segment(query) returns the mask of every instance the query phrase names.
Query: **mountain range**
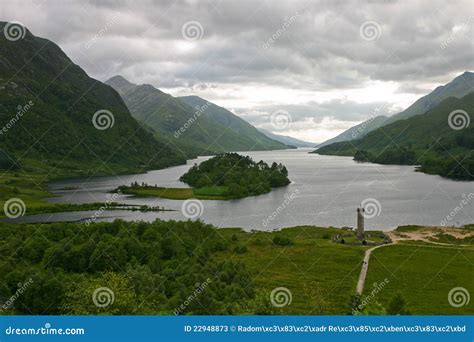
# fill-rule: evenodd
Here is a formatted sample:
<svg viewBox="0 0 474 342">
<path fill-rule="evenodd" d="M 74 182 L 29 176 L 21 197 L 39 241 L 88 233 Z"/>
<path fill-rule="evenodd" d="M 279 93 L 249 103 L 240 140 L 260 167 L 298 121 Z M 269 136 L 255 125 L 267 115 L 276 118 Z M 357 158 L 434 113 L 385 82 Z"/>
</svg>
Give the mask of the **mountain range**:
<svg viewBox="0 0 474 342">
<path fill-rule="evenodd" d="M 308 146 L 307 142 L 257 129 L 228 110 L 197 96 L 173 97 L 148 84 L 137 85 L 118 75 L 103 83 L 90 77 L 63 52 L 58 45 L 46 39 L 37 37 L 26 29 L 23 39 L 12 41 L 0 34 L 0 120 L 4 125 L 0 130 L 0 169 L 63 170 L 67 174 L 90 174 L 140 171 L 161 168 L 182 163 L 189 157 L 231 151 L 270 150 Z M 378 116 L 365 122 L 322 144 L 316 152 L 321 154 L 352 155 L 356 160 L 388 164 L 419 165 L 419 170 L 456 179 L 474 179 L 474 133 L 470 119 L 474 110 L 474 73 L 465 72 L 446 85 L 437 88 L 400 113 L 391 117 Z M 453 115 L 464 120 L 464 127 L 454 127 Z M 6 22 L 0 22 L 0 31 L 4 30 Z"/>
<path fill-rule="evenodd" d="M 430 109 L 426 113 L 412 116 L 406 119 L 393 122 L 372 131 L 359 139 L 334 143 L 317 149 L 315 153 L 327 155 L 336 155 L 353 156 L 356 161 L 386 164 L 418 165 L 420 171 L 439 175 L 449 178 L 463 180 L 474 180 L 474 124 L 470 122 L 470 116 L 474 111 L 474 91 L 460 98 L 449 97 Z"/>
<path fill-rule="evenodd" d="M 329 145 L 333 143 L 352 140 L 356 139 L 361 138 L 371 131 L 380 127 L 387 121 L 388 117 L 384 116 L 377 116 L 367 120 L 362 123 L 352 127 L 337 136 L 317 145 L 318 148 Z"/>
<path fill-rule="evenodd" d="M 9 170 L 20 169 L 62 171 L 66 174 L 98 174 L 122 172 L 136 172 L 184 163 L 187 158 L 202 154 L 212 154 L 228 151 L 240 151 L 285 149 L 293 147 L 270 138 L 242 119 L 225 109 L 196 96 L 176 98 L 150 85 L 136 85 L 119 76 L 111 78 L 108 85 L 90 77 L 63 52 L 59 46 L 49 40 L 35 36 L 24 27 L 24 35 L 21 39 L 10 40 L 4 35 L 0 35 L 0 120 L 5 126 L 0 128 L 0 168 Z M 0 21 L 0 31 L 4 30 L 6 23 Z"/>
<path fill-rule="evenodd" d="M 184 155 L 155 139 L 152 134 L 143 129 L 132 116 L 118 93 L 111 87 L 91 78 L 62 51 L 59 46 L 48 40 L 35 36 L 26 28 L 24 38 L 15 41 L 7 40 L 4 34 L 0 35 L 0 122 L 5 124 L 0 133 L 0 167 L 8 169 L 24 167 L 45 170 L 67 169 L 76 173 L 107 172 L 160 168 L 185 162 Z M 0 31 L 3 32 L 6 22 L 0 22 Z"/>
<path fill-rule="evenodd" d="M 121 76 L 115 76 L 105 82 L 116 90 L 122 97 L 134 118 L 143 124 L 149 126 L 158 140 L 167 142 L 189 156 L 216 154 L 221 152 L 236 151 L 266 150 L 285 149 L 289 147 L 264 135 L 251 125 L 228 110 L 196 96 L 176 97 L 171 96 L 148 84 L 138 85 L 130 82 Z"/>
<path fill-rule="evenodd" d="M 338 142 L 359 139 L 363 137 L 370 132 L 378 128 L 392 123 L 399 120 L 407 119 L 413 116 L 423 114 L 436 106 L 444 100 L 450 97 L 455 97 L 460 98 L 474 91 L 474 73 L 466 71 L 445 85 L 438 86 L 433 91 L 419 99 L 403 111 L 390 117 L 380 116 L 370 119 L 360 124 L 350 128 L 337 136 L 318 145 L 317 147 L 323 147 Z M 361 127 L 365 128 L 359 133 Z"/>
<path fill-rule="evenodd" d="M 304 148 L 305 147 L 314 147 L 316 144 L 291 137 L 289 136 L 277 134 L 271 132 L 265 129 L 259 129 L 260 133 L 261 132 L 270 138 L 277 141 L 290 146 L 300 147 Z"/>
</svg>

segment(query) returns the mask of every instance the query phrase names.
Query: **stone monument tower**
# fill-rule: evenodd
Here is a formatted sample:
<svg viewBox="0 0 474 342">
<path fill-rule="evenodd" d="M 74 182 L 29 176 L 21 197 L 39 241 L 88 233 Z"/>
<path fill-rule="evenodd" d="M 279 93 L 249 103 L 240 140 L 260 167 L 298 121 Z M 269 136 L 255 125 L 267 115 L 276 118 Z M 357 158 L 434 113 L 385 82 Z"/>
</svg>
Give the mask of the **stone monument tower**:
<svg viewBox="0 0 474 342">
<path fill-rule="evenodd" d="M 357 210 L 357 238 L 362 241 L 363 239 L 364 241 L 364 217 L 365 209 L 362 207 L 358 207 Z"/>
</svg>

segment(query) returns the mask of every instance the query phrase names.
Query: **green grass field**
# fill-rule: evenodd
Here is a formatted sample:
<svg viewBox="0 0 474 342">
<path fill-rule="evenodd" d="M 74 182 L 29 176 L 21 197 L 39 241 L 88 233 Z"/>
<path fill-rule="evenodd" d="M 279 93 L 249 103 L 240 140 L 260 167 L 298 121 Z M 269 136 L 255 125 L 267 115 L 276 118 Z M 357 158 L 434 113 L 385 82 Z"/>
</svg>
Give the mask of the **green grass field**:
<svg viewBox="0 0 474 342">
<path fill-rule="evenodd" d="M 386 307 L 391 298 L 398 293 L 402 295 L 406 301 L 408 310 L 413 314 L 428 315 L 453 315 L 474 314 L 474 303 L 471 299 L 470 304 L 456 308 L 448 303 L 448 292 L 455 287 L 462 287 L 468 290 L 470 294 L 474 294 L 474 250 L 473 246 L 463 248 L 440 246 L 412 242 L 409 244 L 401 243 L 380 248 L 374 251 L 371 257 L 364 295 L 368 295 L 372 288 L 372 284 L 381 282 L 386 278 L 390 281 L 377 295 L 372 303 L 378 302 Z"/>
<path fill-rule="evenodd" d="M 253 276 L 257 287 L 268 297 L 271 291 L 278 287 L 286 287 L 292 292 L 292 304 L 273 311 L 278 314 L 304 314 L 308 315 L 335 314 L 348 314 L 350 297 L 355 291 L 361 264 L 366 247 L 342 245 L 331 241 L 332 235 L 341 234 L 341 229 L 309 227 L 284 228 L 281 232 L 259 232 L 247 233 L 238 229 L 222 229 L 217 232 L 227 240 L 232 241 L 229 249 L 221 254 L 222 259 L 244 262 Z M 277 235 L 289 238 L 294 244 L 286 247 L 275 245 L 272 239 Z M 246 252 L 239 254 L 234 251 L 238 246 L 246 246 Z M 230 239 L 232 235 L 236 236 Z"/>
<path fill-rule="evenodd" d="M 226 200 L 234 198 L 226 195 L 227 187 L 223 186 L 205 187 L 197 189 L 189 188 L 174 188 L 154 187 L 150 186 L 146 187 L 136 187 L 122 186 L 118 188 L 125 194 L 132 194 L 139 197 L 148 196 L 166 198 L 166 199 L 183 200 L 193 198 L 207 200 Z"/>
</svg>

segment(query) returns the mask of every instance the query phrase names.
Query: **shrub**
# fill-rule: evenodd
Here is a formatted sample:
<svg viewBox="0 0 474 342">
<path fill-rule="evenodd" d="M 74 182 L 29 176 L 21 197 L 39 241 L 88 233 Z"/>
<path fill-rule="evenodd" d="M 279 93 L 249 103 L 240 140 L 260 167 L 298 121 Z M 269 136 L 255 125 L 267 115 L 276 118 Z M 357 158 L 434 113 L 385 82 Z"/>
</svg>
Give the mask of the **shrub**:
<svg viewBox="0 0 474 342">
<path fill-rule="evenodd" d="M 235 253 L 239 254 L 243 254 L 247 252 L 247 247 L 244 245 L 240 245 L 242 246 L 236 246 L 234 249 Z"/>
<path fill-rule="evenodd" d="M 279 236 L 275 236 L 273 239 L 273 243 L 276 245 L 281 246 L 289 246 L 293 244 L 292 240 L 286 237 Z"/>
</svg>

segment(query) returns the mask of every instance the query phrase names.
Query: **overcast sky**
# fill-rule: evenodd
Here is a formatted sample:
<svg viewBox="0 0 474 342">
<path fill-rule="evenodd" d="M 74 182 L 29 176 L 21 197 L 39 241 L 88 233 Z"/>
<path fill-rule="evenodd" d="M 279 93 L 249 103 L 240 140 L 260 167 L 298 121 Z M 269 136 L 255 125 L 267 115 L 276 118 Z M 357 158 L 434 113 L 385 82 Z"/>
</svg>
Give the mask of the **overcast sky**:
<svg viewBox="0 0 474 342">
<path fill-rule="evenodd" d="M 405 1 L 383 0 L 351 1 L 334 0 L 326 1 L 148 1 L 144 0 L 60 1 L 35 0 L 27 1 L 1 0 L 0 5 L 0 20 L 21 22 L 35 34 L 54 41 L 91 76 L 103 81 L 119 73 L 134 83 L 148 83 L 176 96 L 195 94 L 231 110 L 256 126 L 310 141 L 321 142 L 375 115 L 396 113 L 438 85 L 446 83 L 465 70 L 473 70 L 474 1 Z M 271 120 L 274 112 L 289 113 L 291 124 L 280 125 Z"/>
</svg>

